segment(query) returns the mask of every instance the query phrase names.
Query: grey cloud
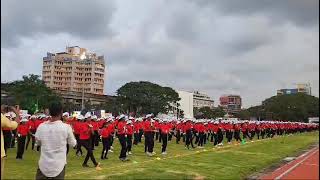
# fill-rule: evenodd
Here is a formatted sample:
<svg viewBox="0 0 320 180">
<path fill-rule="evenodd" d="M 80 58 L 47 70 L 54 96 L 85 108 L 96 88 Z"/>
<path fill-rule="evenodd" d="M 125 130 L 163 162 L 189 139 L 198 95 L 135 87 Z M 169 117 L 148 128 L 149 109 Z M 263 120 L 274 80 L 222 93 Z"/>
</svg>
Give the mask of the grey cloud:
<svg viewBox="0 0 320 180">
<path fill-rule="evenodd" d="M 20 42 L 21 38 L 30 38 L 44 34 L 50 34 L 52 35 L 60 33 L 67 33 L 73 36 L 80 37 L 84 39 L 97 38 L 105 36 L 112 35 L 112 30 L 108 27 L 115 9 L 113 1 L 104 1 L 100 0 L 94 1 L 70 0 L 66 1 L 62 0 L 58 0 L 51 2 L 39 0 L 22 1 L 16 0 L 5 0 L 1 2 L 1 38 L 2 47 L 12 47 L 17 46 Z"/>
<path fill-rule="evenodd" d="M 105 87 L 105 94 L 114 94 L 119 87 L 128 82 L 144 80 L 149 81 L 180 90 L 198 90 L 209 94 L 218 103 L 219 96 L 223 94 L 236 93 L 242 96 L 245 107 L 258 104 L 264 99 L 274 95 L 277 88 L 289 87 L 290 83 L 311 81 L 313 92 L 319 91 L 319 68 L 313 67 L 318 65 L 319 29 L 309 26 L 298 26 L 292 23 L 276 24 L 271 16 L 274 10 L 269 6 L 253 3 L 249 13 L 240 11 L 229 13 L 222 6 L 216 4 L 225 2 L 216 2 L 202 5 L 183 1 L 158 1 L 154 3 L 148 0 L 142 1 L 138 4 L 147 6 L 138 8 L 129 4 L 129 9 L 124 5 L 117 4 L 111 19 L 93 19 L 96 23 L 100 21 L 103 26 L 94 26 L 102 29 L 91 28 L 101 33 L 96 33 L 86 29 L 80 29 L 84 32 L 70 32 L 72 28 L 52 27 L 58 24 L 54 21 L 44 27 L 39 23 L 41 19 L 27 20 L 38 26 L 33 27 L 25 24 L 26 33 L 21 30 L 13 31 L 17 26 L 9 22 L 7 29 L 13 29 L 10 35 L 16 35 L 20 40 L 15 48 L 2 48 L 2 75 L 2 80 L 10 80 L 19 79 L 24 74 L 32 73 L 41 74 L 41 60 L 47 51 L 52 52 L 63 50 L 67 42 L 87 48 L 105 56 L 107 64 Z M 107 3 L 100 3 L 101 7 L 97 8 L 95 13 L 90 12 L 92 19 L 93 14 L 100 14 L 112 6 Z M 4 20 L 14 19 L 9 11 L 1 15 Z M 12 5 L 14 13 L 23 9 Z M 116 34 L 110 36 L 109 23 Z M 47 35 L 42 33 L 49 27 L 53 28 Z M 45 14 L 44 9 L 41 13 L 33 12 L 32 17 L 39 14 Z M 68 14 L 66 19 L 72 19 L 73 15 Z M 138 15 L 133 16 L 135 11 L 139 11 Z M 290 16 L 289 22 L 295 18 Z M 39 7 L 45 7 L 43 2 Z M 218 11 L 212 11 L 213 6 Z M 90 3 L 97 5 L 95 1 Z M 77 28 L 80 24 L 75 23 Z"/>
<path fill-rule="evenodd" d="M 319 20 L 319 0 L 282 0 L 278 1 L 266 0 L 229 0 L 225 1 L 217 0 L 195 0 L 191 1 L 204 7 L 209 6 L 213 6 L 213 9 L 225 15 L 234 15 L 253 16 L 259 14 L 263 14 L 270 17 L 273 21 L 278 22 L 289 21 L 302 26 L 317 25 Z"/>
</svg>

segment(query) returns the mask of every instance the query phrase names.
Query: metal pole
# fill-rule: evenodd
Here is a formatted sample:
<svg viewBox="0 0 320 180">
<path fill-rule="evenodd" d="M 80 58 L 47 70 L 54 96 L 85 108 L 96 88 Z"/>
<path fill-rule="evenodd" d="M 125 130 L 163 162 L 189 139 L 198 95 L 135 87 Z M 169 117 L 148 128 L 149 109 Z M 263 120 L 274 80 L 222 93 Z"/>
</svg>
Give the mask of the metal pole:
<svg viewBox="0 0 320 180">
<path fill-rule="evenodd" d="M 82 63 L 82 109 L 80 110 L 84 110 L 84 67 Z"/>
</svg>

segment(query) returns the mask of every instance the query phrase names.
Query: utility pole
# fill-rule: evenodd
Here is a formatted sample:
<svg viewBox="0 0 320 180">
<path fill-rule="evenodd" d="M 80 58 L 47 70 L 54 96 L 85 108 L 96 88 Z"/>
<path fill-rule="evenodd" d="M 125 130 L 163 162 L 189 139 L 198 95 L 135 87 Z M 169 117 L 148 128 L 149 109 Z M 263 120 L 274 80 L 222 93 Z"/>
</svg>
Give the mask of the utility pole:
<svg viewBox="0 0 320 180">
<path fill-rule="evenodd" d="M 84 64 L 82 61 L 82 103 L 81 110 L 84 110 Z"/>
</svg>

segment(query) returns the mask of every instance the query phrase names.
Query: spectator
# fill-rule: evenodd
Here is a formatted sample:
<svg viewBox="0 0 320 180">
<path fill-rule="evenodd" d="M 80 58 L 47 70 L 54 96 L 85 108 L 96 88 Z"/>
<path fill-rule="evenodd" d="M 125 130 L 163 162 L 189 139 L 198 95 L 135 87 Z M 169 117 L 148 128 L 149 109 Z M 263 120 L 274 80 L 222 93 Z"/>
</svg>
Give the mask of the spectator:
<svg viewBox="0 0 320 180">
<path fill-rule="evenodd" d="M 4 173 L 3 171 L 5 162 L 4 161 L 4 157 L 6 156 L 4 148 L 4 140 L 3 135 L 2 128 L 5 128 L 16 129 L 20 120 L 19 117 L 19 108 L 10 107 L 6 106 L 2 105 L 4 106 L 1 106 L 1 179 L 3 179 Z M 12 121 L 8 119 L 8 118 L 3 115 L 3 113 L 6 113 L 10 111 L 12 111 L 16 114 L 15 121 Z"/>
<path fill-rule="evenodd" d="M 35 135 L 36 140 L 36 144 L 41 145 L 41 150 L 40 159 L 38 164 L 39 166 L 36 175 L 36 179 L 64 179 L 65 173 L 65 165 L 67 164 L 66 160 L 67 144 L 71 145 L 73 148 L 76 144 L 76 140 L 73 134 L 71 126 L 62 122 L 62 112 L 63 114 L 62 104 L 59 102 L 55 102 L 50 105 L 49 109 L 50 115 L 53 117 L 49 120 L 39 125 Z"/>
</svg>

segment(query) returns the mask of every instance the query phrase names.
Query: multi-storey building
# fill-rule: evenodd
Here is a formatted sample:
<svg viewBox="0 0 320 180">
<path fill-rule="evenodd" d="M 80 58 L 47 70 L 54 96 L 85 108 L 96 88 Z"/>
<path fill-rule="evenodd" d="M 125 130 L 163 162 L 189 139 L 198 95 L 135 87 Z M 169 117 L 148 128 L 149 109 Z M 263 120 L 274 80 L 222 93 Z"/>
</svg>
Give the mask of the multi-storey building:
<svg viewBox="0 0 320 180">
<path fill-rule="evenodd" d="M 309 83 L 298 83 L 300 84 L 296 84 L 296 88 L 290 89 L 283 89 L 277 90 L 277 95 L 291 94 L 302 93 L 309 95 L 311 95 L 311 87 Z"/>
<path fill-rule="evenodd" d="M 220 105 L 226 112 L 230 114 L 239 112 L 241 110 L 242 102 L 241 97 L 238 95 L 224 95 L 220 97 Z"/>
<path fill-rule="evenodd" d="M 105 64 L 103 56 L 97 56 L 96 53 L 90 53 L 84 48 L 77 46 L 67 47 L 65 52 L 53 53 L 48 52 L 46 57 L 43 58 L 43 63 L 42 78 L 45 83 L 48 87 L 52 89 L 63 98 L 64 102 L 69 102 L 74 104 L 80 108 L 80 104 L 82 109 L 85 108 L 85 103 L 89 102 L 91 105 L 96 104 L 100 104 L 106 102 L 109 98 L 109 96 L 104 95 L 104 84 Z"/>
<path fill-rule="evenodd" d="M 211 99 L 208 95 L 201 93 L 198 91 L 194 91 L 193 94 L 193 107 L 199 108 L 204 107 L 208 107 L 213 108 L 214 106 L 214 100 Z"/>
<path fill-rule="evenodd" d="M 52 53 L 47 53 L 47 56 L 43 58 L 43 65 L 42 78 L 47 86 L 52 89 L 59 91 L 78 92 L 94 94 L 103 95 L 104 91 L 104 82 L 105 64 L 103 56 L 98 56 L 94 53 L 89 53 L 85 48 L 81 48 L 77 46 L 67 47 L 66 52 Z"/>
</svg>

